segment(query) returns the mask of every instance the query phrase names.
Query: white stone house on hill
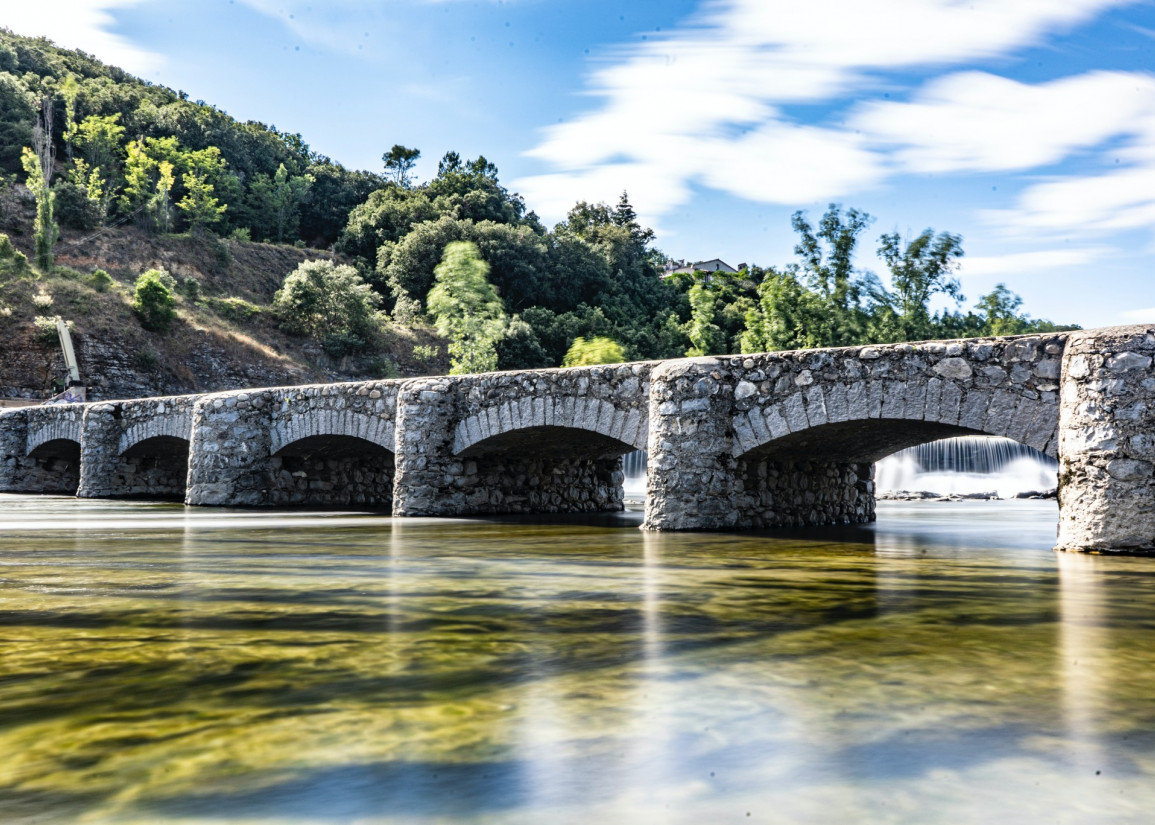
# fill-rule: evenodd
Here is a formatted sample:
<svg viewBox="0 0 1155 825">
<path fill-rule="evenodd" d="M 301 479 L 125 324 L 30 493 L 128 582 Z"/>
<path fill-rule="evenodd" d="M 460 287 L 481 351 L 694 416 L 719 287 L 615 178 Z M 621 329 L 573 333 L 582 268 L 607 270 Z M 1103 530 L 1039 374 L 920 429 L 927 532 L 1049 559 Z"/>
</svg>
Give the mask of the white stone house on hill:
<svg viewBox="0 0 1155 825">
<path fill-rule="evenodd" d="M 678 274 L 691 274 L 699 271 L 707 273 L 706 281 L 708 282 L 708 274 L 718 272 L 730 274 L 734 274 L 740 271 L 720 259 L 711 259 L 688 264 L 681 261 L 681 266 L 669 269 L 661 273 L 663 278 Z"/>
</svg>

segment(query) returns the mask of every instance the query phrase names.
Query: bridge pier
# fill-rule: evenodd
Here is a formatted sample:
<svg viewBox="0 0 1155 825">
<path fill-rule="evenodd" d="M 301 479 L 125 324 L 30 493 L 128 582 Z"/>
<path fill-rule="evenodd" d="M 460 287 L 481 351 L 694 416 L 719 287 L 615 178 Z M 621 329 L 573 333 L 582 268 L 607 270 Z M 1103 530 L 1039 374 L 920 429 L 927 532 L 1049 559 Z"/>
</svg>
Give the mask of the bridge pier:
<svg viewBox="0 0 1155 825">
<path fill-rule="evenodd" d="M 820 451 L 787 451 L 783 454 L 747 449 L 734 427 L 735 388 L 752 373 L 764 380 L 765 374 L 751 359 L 701 358 L 668 362 L 655 368 L 651 378 L 648 494 L 644 530 L 715 530 L 862 523 L 874 520 L 873 462 L 825 458 Z"/>
<path fill-rule="evenodd" d="M 1063 385 L 1060 411 L 1059 486 L 1060 514 L 1057 549 L 1069 551 L 1155 553 L 1155 346 L 1155 326 L 1128 326 L 1071 333 L 1063 360 Z"/>
</svg>

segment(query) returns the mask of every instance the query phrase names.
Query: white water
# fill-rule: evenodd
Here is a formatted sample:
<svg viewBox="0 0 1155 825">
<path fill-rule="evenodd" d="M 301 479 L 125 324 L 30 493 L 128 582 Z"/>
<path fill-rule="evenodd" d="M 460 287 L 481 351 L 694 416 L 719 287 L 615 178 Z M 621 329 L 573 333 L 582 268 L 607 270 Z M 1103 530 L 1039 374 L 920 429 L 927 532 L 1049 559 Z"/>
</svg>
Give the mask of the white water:
<svg viewBox="0 0 1155 825">
<path fill-rule="evenodd" d="M 1020 493 L 1052 490 L 1057 484 L 1057 466 L 1054 460 L 1030 448 L 1007 439 L 981 436 L 969 436 L 938 441 L 905 450 L 885 458 L 876 464 L 875 481 L 879 492 L 928 492 L 940 495 L 959 495 L 994 493 L 1001 498 L 1012 498 Z M 627 499 L 643 499 L 646 494 L 646 453 L 636 452 L 625 455 L 623 463 L 625 474 L 624 490 Z"/>
</svg>

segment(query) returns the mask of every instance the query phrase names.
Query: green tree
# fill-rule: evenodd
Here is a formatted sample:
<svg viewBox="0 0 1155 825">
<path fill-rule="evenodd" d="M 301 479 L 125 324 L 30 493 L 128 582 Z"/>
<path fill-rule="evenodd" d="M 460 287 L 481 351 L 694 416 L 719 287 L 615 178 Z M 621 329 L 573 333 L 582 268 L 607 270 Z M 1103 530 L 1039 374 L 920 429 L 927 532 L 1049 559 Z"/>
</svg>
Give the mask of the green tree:
<svg viewBox="0 0 1155 825">
<path fill-rule="evenodd" d="M 186 172 L 181 179 L 186 194 L 176 205 L 184 214 L 187 221 L 192 227 L 211 228 L 219 223 L 227 208 L 226 204 L 220 204 L 214 193 L 213 187 L 204 176 L 193 172 Z"/>
<path fill-rule="evenodd" d="M 626 360 L 626 354 L 624 349 L 619 343 L 608 337 L 597 337 L 587 340 L 582 337 L 577 337 L 567 352 L 563 360 L 563 366 L 570 367 L 620 363 Z"/>
<path fill-rule="evenodd" d="M 949 296 L 957 302 L 963 299 L 959 282 L 951 276 L 963 254 L 961 236 L 944 232 L 936 235 L 932 229 L 927 229 L 903 247 L 901 236 L 896 233 L 882 235 L 878 252 L 890 270 L 892 288 L 888 290 L 874 279 L 868 288 L 877 305 L 874 311 L 874 333 L 872 339 L 882 341 L 909 341 L 924 340 L 937 336 L 939 329 L 929 309 L 930 299 L 937 294 Z"/>
<path fill-rule="evenodd" d="M 723 350 L 722 332 L 714 322 L 716 307 L 716 299 L 714 294 L 702 284 L 693 284 L 688 294 L 691 307 L 691 319 L 687 325 L 686 332 L 692 346 L 685 352 L 687 356 L 693 357 L 717 354 Z"/>
<path fill-rule="evenodd" d="M 435 282 L 427 297 L 427 307 L 439 333 L 448 339 L 452 374 L 468 374 L 495 370 L 497 366 L 496 341 L 500 338 L 506 319 L 502 302 L 488 278 L 489 267 L 480 256 L 476 245 L 465 240 L 447 244 L 441 261 L 435 269 Z"/>
<path fill-rule="evenodd" d="M 411 172 L 421 154 L 418 149 L 406 147 L 397 143 L 382 156 L 387 176 L 403 188 L 409 188 L 411 184 Z"/>
<path fill-rule="evenodd" d="M 336 264 L 328 260 L 304 261 L 286 277 L 280 290 L 274 295 L 273 306 L 284 329 L 292 334 L 305 335 L 321 343 L 326 352 L 336 357 L 352 352 L 363 351 L 371 346 L 378 323 L 376 311 L 381 301 L 352 266 Z"/>
<path fill-rule="evenodd" d="M 59 230 L 53 214 L 55 195 L 50 188 L 40 158 L 37 153 L 26 147 L 23 151 L 22 160 L 27 176 L 26 185 L 36 200 L 35 237 L 35 257 L 36 265 L 43 273 L 51 273 L 54 260 L 53 253 Z"/>
<path fill-rule="evenodd" d="M 30 145 L 32 138 L 32 124 L 36 116 L 35 99 L 19 78 L 5 71 L 0 71 L 0 169 L 14 174 L 22 169 L 22 147 Z"/>
<path fill-rule="evenodd" d="M 165 282 L 172 277 L 158 269 L 150 269 L 139 276 L 135 283 L 135 289 L 131 307 L 140 320 L 143 327 L 151 331 L 166 332 L 176 318 L 175 299 L 169 285 Z"/>
<path fill-rule="evenodd" d="M 817 294 L 827 308 L 826 312 L 804 318 L 810 326 L 804 332 L 805 338 L 815 341 L 814 346 L 843 346 L 861 342 L 865 331 L 865 314 L 861 307 L 863 284 L 853 265 L 858 236 L 874 221 L 870 215 L 852 208 L 843 213 L 840 206 L 831 203 L 816 229 L 811 226 L 801 210 L 792 216 L 792 226 L 800 237 L 794 251 L 801 259 L 801 276 L 810 290 Z"/>
</svg>

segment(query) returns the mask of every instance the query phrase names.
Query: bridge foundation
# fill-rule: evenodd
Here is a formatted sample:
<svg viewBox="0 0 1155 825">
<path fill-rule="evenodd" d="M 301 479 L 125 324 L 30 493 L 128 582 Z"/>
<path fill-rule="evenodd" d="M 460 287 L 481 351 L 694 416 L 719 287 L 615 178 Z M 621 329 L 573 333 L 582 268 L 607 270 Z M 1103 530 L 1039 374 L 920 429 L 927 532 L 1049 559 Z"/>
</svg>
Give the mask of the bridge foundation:
<svg viewBox="0 0 1155 825">
<path fill-rule="evenodd" d="M 1155 346 L 1155 326 L 1130 326 L 1071 333 L 1064 356 L 1062 402 L 1060 410 L 1059 487 L 1060 514 L 1057 549 L 1069 551 L 1155 553 Z"/>
</svg>

